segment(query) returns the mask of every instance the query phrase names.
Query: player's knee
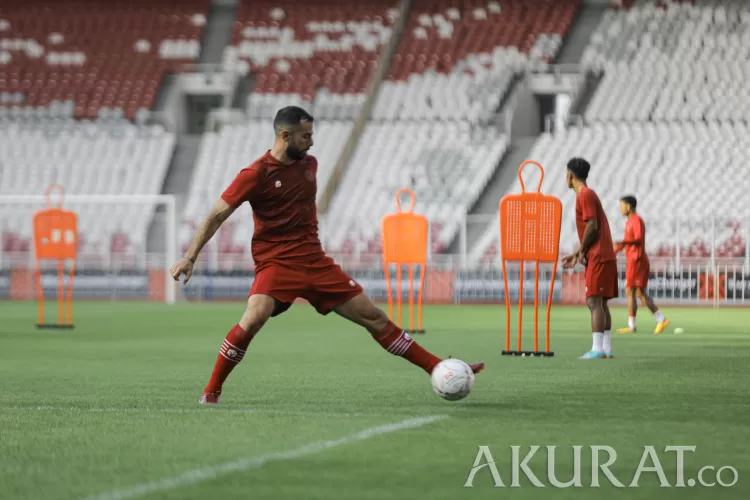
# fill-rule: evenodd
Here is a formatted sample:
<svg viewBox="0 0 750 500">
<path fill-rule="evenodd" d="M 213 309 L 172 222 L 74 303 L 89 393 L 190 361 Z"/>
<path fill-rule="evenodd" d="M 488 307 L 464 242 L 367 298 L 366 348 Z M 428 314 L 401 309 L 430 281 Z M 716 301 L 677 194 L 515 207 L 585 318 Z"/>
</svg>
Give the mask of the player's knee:
<svg viewBox="0 0 750 500">
<path fill-rule="evenodd" d="M 372 301 L 368 300 L 359 310 L 360 323 L 368 329 L 372 333 L 376 333 L 383 330 L 390 320 L 387 314 L 381 309 L 375 305 Z"/>
<path fill-rule="evenodd" d="M 602 302 L 600 297 L 589 297 L 587 300 L 587 305 L 589 309 L 589 310 L 593 312 L 602 308 Z"/>
<path fill-rule="evenodd" d="M 274 300 L 270 297 L 265 297 L 261 298 L 255 295 L 248 300 L 247 306 L 239 323 L 245 331 L 254 333 L 260 330 L 272 315 L 274 310 L 275 304 Z"/>
<path fill-rule="evenodd" d="M 256 332 L 260 330 L 264 325 L 268 319 L 259 314 L 255 311 L 250 310 L 246 309 L 239 324 L 245 331 L 250 332 Z"/>
<path fill-rule="evenodd" d="M 362 319 L 366 321 L 370 325 L 375 328 L 379 327 L 383 327 L 389 322 L 389 318 L 385 312 L 374 304 L 375 303 L 370 303 L 370 305 L 361 311 Z"/>
</svg>

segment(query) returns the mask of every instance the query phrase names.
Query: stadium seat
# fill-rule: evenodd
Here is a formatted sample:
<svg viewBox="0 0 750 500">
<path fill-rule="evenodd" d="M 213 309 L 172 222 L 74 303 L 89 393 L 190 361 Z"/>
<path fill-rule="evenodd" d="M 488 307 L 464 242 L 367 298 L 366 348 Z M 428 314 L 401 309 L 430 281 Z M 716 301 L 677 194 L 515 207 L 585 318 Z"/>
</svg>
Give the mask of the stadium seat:
<svg viewBox="0 0 750 500">
<path fill-rule="evenodd" d="M 694 4 L 687 2 L 643 3 L 624 10 L 609 10 L 592 36 L 591 43 L 584 53 L 583 64 L 589 70 L 603 73 L 603 79 L 586 112 L 587 122 L 618 121 L 694 123 L 700 121 L 745 120 L 750 112 L 750 98 L 746 91 L 746 83 L 750 75 L 750 32 L 744 28 L 750 17 L 750 11 L 736 3 L 715 0 Z"/>
<path fill-rule="evenodd" d="M 555 56 L 580 4 L 579 0 L 547 1 L 415 0 L 404 33 L 395 53 L 387 78 L 381 86 L 370 119 L 328 214 L 325 235 L 328 249 L 345 254 L 379 251 L 380 217 L 395 209 L 394 194 L 399 187 L 409 187 L 417 193 L 418 201 L 416 209 L 428 217 L 432 225 L 432 252 L 440 252 L 453 242 L 462 216 L 476 201 L 505 154 L 508 138 L 498 132 L 494 123 L 501 105 L 518 73 L 534 64 L 550 62 Z"/>
<path fill-rule="evenodd" d="M 432 224 L 432 252 L 439 252 L 452 242 L 461 218 L 482 192 L 507 148 L 507 138 L 493 128 L 475 127 L 464 121 L 428 122 L 395 121 L 391 122 L 370 122 L 331 204 L 327 217 L 326 245 L 329 250 L 344 253 L 350 249 L 365 253 L 374 249 L 379 251 L 381 216 L 396 210 L 394 195 L 399 188 L 407 186 L 412 188 L 418 198 L 414 211 L 426 215 Z"/>
<path fill-rule="evenodd" d="M 746 90 L 749 76 L 750 32 L 744 28 L 750 17 L 747 6 L 720 0 L 696 1 L 623 2 L 621 7 L 608 10 L 593 33 L 582 62 L 587 70 L 602 74 L 602 79 L 585 113 L 586 126 L 540 137 L 530 156 L 548 168 L 544 188 L 565 202 L 561 249 L 568 252 L 577 246 L 573 209 L 574 197 L 565 185 L 564 161 L 573 156 L 583 156 L 592 162 L 591 184 L 601 197 L 615 237 L 621 234 L 625 223 L 619 214 L 618 201 L 623 194 L 634 194 L 640 199 L 639 210 L 648 224 L 647 251 L 656 256 L 675 256 L 677 244 L 683 257 L 708 257 L 715 241 L 717 257 L 744 257 L 747 235 L 736 223 L 750 208 L 744 194 L 750 185 L 742 167 L 748 160 L 747 118 L 750 114 L 750 97 Z M 497 262 L 499 229 L 497 220 L 492 222 L 473 249 L 470 262 Z M 675 237 L 677 227 L 659 227 L 665 224 L 675 225 L 681 214 L 687 214 L 679 225 L 679 243 Z M 516 182 L 507 192 L 515 192 L 521 188 Z M 671 222 L 659 222 L 667 213 Z"/>
<path fill-rule="evenodd" d="M 562 199 L 564 207 L 560 250 L 566 252 L 575 249 L 578 243 L 574 214 L 575 194 L 567 188 L 565 162 L 573 156 L 582 156 L 591 162 L 590 185 L 599 195 L 608 217 L 614 238 L 620 238 L 624 229 L 624 220 L 619 211 L 619 198 L 626 194 L 635 194 L 639 200 L 638 210 L 647 223 L 647 250 L 650 254 L 666 256 L 675 254 L 677 228 L 675 220 L 682 214 L 690 214 L 679 221 L 679 243 L 683 257 L 709 257 L 713 233 L 722 257 L 744 257 L 746 234 L 742 234 L 736 222 L 750 211 L 750 201 L 745 194 L 750 187 L 750 182 L 743 167 L 750 161 L 750 138 L 748 125 L 742 122 L 721 127 L 721 133 L 713 136 L 705 131 L 709 128 L 704 124 L 619 123 L 594 124 L 593 126 L 540 136 L 529 156 L 538 161 L 546 168 L 543 190 Z M 476 264 L 496 258 L 500 224 L 496 221 L 490 225 L 472 250 L 469 261 Z M 538 172 L 530 169 L 525 180 L 526 186 L 538 182 Z M 516 180 L 507 192 L 520 192 L 520 183 Z M 705 217 L 695 216 L 705 212 Z"/>
<path fill-rule="evenodd" d="M 65 112 L 78 118 L 95 119 L 101 109 L 120 109 L 128 119 L 134 119 L 138 110 L 152 107 L 162 76 L 198 58 L 209 0 L 187 0 L 176 3 L 163 0 L 144 2 L 107 2 L 92 9 L 91 2 L 84 0 L 57 1 L 53 0 L 4 0 L 0 15 L 3 28 L 0 43 L 0 109 L 6 106 L 25 107 L 37 113 L 47 113 L 47 108 L 58 102 L 73 102 L 73 107 Z"/>
<path fill-rule="evenodd" d="M 514 0 L 501 2 L 478 0 L 415 0 L 408 23 L 393 60 L 387 81 L 383 85 L 373 113 L 374 119 L 463 119 L 477 122 L 488 119 L 497 110 L 514 76 L 534 62 L 550 62 L 555 56 L 580 4 L 580 0 L 535 1 Z"/>
<path fill-rule="evenodd" d="M 255 118 L 272 118 L 280 103 L 297 102 L 310 109 L 317 118 L 339 120 L 356 118 L 377 63 L 381 48 L 389 41 L 397 12 L 395 0 L 377 0 L 364 3 L 354 3 L 335 0 L 318 0 L 301 4 L 294 0 L 241 0 L 238 7 L 230 46 L 225 49 L 223 65 L 226 69 L 254 76 L 254 89 L 248 100 L 248 110 Z"/>
<path fill-rule="evenodd" d="M 23 123 L 5 124 L 2 128 L 3 146 L 0 150 L 0 195 L 21 194 L 42 195 L 50 183 L 62 184 L 67 194 L 155 194 L 160 194 L 175 142 L 175 137 L 158 126 L 141 127 L 125 122 L 109 127 L 88 123 L 69 122 L 62 125 L 31 125 Z M 152 205 L 82 204 L 67 202 L 64 207 L 77 211 L 79 218 L 80 254 L 89 258 L 94 253 L 103 258 L 111 256 L 121 259 L 136 251 L 143 256 L 148 230 L 156 207 Z M 32 237 L 31 214 L 44 206 L 19 205 L 14 207 L 4 206 L 0 213 L 0 221 L 4 250 L 28 251 Z"/>
</svg>

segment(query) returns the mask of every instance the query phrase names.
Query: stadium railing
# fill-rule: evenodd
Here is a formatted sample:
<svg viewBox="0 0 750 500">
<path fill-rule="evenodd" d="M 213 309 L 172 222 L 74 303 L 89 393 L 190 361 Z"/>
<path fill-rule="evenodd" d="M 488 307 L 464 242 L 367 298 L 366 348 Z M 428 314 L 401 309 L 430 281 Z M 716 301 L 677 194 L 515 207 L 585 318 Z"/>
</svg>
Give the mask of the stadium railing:
<svg viewBox="0 0 750 500">
<path fill-rule="evenodd" d="M 679 267 L 673 258 L 654 258 L 647 289 L 659 304 L 723 307 L 750 305 L 750 268 L 743 259 L 723 259 L 712 265 L 708 258 L 684 259 Z M 73 292 L 74 300 L 114 301 L 129 300 L 164 302 L 165 273 L 162 254 L 147 254 L 136 264 L 122 265 L 126 260 L 115 254 L 106 262 L 78 259 Z M 505 296 L 502 269 L 491 262 L 469 268 L 461 266 L 457 255 L 440 255 L 434 257 L 425 270 L 424 304 L 488 304 L 505 305 Z M 245 301 L 254 277 L 252 259 L 233 259 L 231 268 L 215 269 L 208 266 L 197 266 L 190 284 L 177 288 L 177 299 L 193 301 Z M 32 265 L 27 255 L 6 254 L 0 263 L 0 300 L 36 300 L 36 291 Z M 333 258 L 357 281 L 374 300 L 383 303 L 387 300 L 387 287 L 380 254 L 363 254 L 358 257 L 333 254 Z M 557 305 L 585 304 L 585 280 L 582 267 L 570 271 L 558 269 L 552 300 Z M 42 270 L 42 280 L 46 298 L 54 299 L 57 289 L 56 267 Z M 511 301 L 517 302 L 520 278 L 518 267 L 508 266 L 508 284 Z M 530 304 L 534 299 L 534 266 L 528 266 L 524 278 L 524 301 Z M 551 267 L 541 266 L 539 282 L 540 301 L 547 301 Z M 624 304 L 625 261 L 618 261 L 620 296 L 614 303 Z M 402 287 L 402 301 L 408 303 L 408 287 Z M 396 294 L 395 273 L 392 277 L 392 290 Z M 415 280 L 420 280 L 421 276 L 417 270 Z"/>
</svg>

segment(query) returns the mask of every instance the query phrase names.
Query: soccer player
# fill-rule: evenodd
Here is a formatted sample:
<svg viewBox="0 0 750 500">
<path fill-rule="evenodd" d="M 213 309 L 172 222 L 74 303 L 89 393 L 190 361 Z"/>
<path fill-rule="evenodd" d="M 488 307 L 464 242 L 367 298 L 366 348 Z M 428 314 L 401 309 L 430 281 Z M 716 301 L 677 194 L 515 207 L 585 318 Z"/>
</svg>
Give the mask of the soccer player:
<svg viewBox="0 0 750 500">
<path fill-rule="evenodd" d="M 622 215 L 627 218 L 623 240 L 614 242 L 616 254 L 625 249 L 627 261 L 626 274 L 626 293 L 629 315 L 627 328 L 621 328 L 616 331 L 620 333 L 636 333 L 636 323 L 637 301 L 640 300 L 654 314 L 657 324 L 653 334 L 658 335 L 669 325 L 669 321 L 661 313 L 651 297 L 646 292 L 650 270 L 650 263 L 645 250 L 645 240 L 646 232 L 644 222 L 636 211 L 637 201 L 635 197 L 630 195 L 620 198 L 620 210 Z"/>
<path fill-rule="evenodd" d="M 183 274 L 185 284 L 190 279 L 199 252 L 219 228 L 242 203 L 248 202 L 253 210 L 255 228 L 252 240 L 252 253 L 255 263 L 255 276 L 244 313 L 237 324 L 231 328 L 222 344 L 211 376 L 199 401 L 203 404 L 218 404 L 226 378 L 244 356 L 253 338 L 270 318 L 285 312 L 298 297 L 306 299 L 322 315 L 334 312 L 366 329 L 380 346 L 391 354 L 405 358 L 429 374 L 441 359 L 420 346 L 365 295 L 362 288 L 324 253 L 319 239 L 316 206 L 316 182 L 317 160 L 306 153 L 313 145 L 313 117 L 302 108 L 291 106 L 279 110 L 274 120 L 275 139 L 272 148 L 248 167 L 240 171 L 216 202 L 197 231 L 185 256 L 172 266 L 170 274 L 177 282 Z M 484 363 L 477 363 L 470 366 L 476 374 L 484 368 Z"/>
<path fill-rule="evenodd" d="M 590 169 L 589 163 L 581 158 L 572 158 L 567 165 L 567 185 L 576 192 L 576 224 L 580 242 L 580 247 L 576 252 L 563 258 L 563 267 L 569 269 L 580 263 L 585 266 L 586 298 L 591 314 L 593 337 L 592 349 L 580 357 L 580 359 L 614 358 L 611 339 L 611 316 L 607 301 L 618 296 L 618 279 L 616 259 L 609 224 L 599 198 L 587 185 L 587 179 Z"/>
</svg>

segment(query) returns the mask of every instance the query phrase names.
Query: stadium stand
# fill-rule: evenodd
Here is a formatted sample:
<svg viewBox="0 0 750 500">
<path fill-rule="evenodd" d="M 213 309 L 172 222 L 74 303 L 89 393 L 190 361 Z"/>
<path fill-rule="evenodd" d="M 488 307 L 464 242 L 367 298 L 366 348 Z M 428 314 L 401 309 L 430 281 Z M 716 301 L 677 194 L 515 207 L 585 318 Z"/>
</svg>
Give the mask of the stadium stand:
<svg viewBox="0 0 750 500">
<path fill-rule="evenodd" d="M 255 87 L 249 98 L 248 109 L 254 118 L 272 118 L 275 111 L 284 106 L 295 103 L 305 107 L 316 117 L 337 120 L 355 118 L 366 96 L 366 88 L 377 65 L 380 50 L 389 41 L 397 12 L 395 0 L 377 0 L 359 3 L 333 0 L 315 0 L 302 4 L 293 0 L 242 0 L 238 8 L 230 47 L 225 48 L 224 67 L 242 74 L 253 73 Z"/>
<path fill-rule="evenodd" d="M 746 82 L 750 74 L 750 64 L 747 60 L 750 53 L 750 10 L 745 3 L 733 3 L 714 1 L 695 5 L 687 3 L 670 3 L 665 9 L 653 4 L 638 5 L 627 11 L 609 11 L 592 36 L 592 43 L 584 53 L 583 64 L 590 71 L 604 71 L 604 77 L 586 113 L 587 122 L 616 121 L 669 121 L 679 122 L 745 120 L 750 113 Z"/>
<path fill-rule="evenodd" d="M 142 126 L 131 123 L 152 107 L 163 76 L 197 59 L 210 0 L 187 0 L 176 3 L 163 0 L 96 2 L 88 0 L 55 1 L 49 0 L 5 0 L 0 11 L 0 107 L 2 194 L 41 194 L 51 181 L 63 185 L 67 194 L 160 194 L 176 138 L 159 126 Z M 156 207 L 148 205 L 97 206 L 83 205 L 71 207 L 79 212 L 80 254 L 88 266 L 115 256 L 123 264 L 144 253 L 148 230 Z M 2 251 L 15 255 L 26 255 L 30 246 L 31 226 L 27 223 L 35 207 L 2 208 Z"/>
<path fill-rule="evenodd" d="M 380 222 L 383 215 L 396 210 L 394 195 L 399 188 L 407 185 L 413 189 L 418 200 L 414 210 L 425 215 L 431 222 L 433 252 L 440 252 L 454 237 L 461 217 L 466 213 L 467 201 L 477 199 L 507 148 L 507 140 L 493 128 L 473 127 L 467 122 L 419 122 L 397 121 L 396 122 L 370 123 L 353 159 L 348 173 L 339 188 L 329 215 L 326 243 L 330 249 L 347 253 L 357 250 L 367 253 L 380 252 Z"/>
<path fill-rule="evenodd" d="M 4 144 L 0 149 L 0 195 L 17 194 L 43 194 L 52 179 L 63 186 L 68 194 L 159 194 L 174 147 L 174 136 L 156 125 L 144 127 L 125 122 L 105 126 L 92 122 L 71 122 L 58 125 L 34 126 L 22 123 L 6 123 L 1 129 Z M 156 207 L 149 205 L 98 205 L 66 203 L 66 207 L 78 211 L 81 261 L 90 265 L 98 261 L 107 261 L 111 255 L 116 255 L 119 262 L 125 263 L 144 251 L 148 229 Z M 26 255 L 31 245 L 32 234 L 31 215 L 42 206 L 22 205 L 13 208 L 6 205 L 0 211 L 0 226 L 2 230 L 2 250 L 18 257 Z"/>
<path fill-rule="evenodd" d="M 565 185 L 565 161 L 572 156 L 583 156 L 592 162 L 591 183 L 602 199 L 615 235 L 621 234 L 623 224 L 618 207 L 619 196 L 632 192 L 640 199 L 639 210 L 651 228 L 647 240 L 650 255 L 675 256 L 675 227 L 660 231 L 657 223 L 666 215 L 695 214 L 696 206 L 707 215 L 705 222 L 681 222 L 680 252 L 683 257 L 707 257 L 710 253 L 711 239 L 710 215 L 718 220 L 715 230 L 717 257 L 744 257 L 746 242 L 736 222 L 750 207 L 743 194 L 750 186 L 741 168 L 748 162 L 747 119 L 750 103 L 745 87 L 750 68 L 745 61 L 748 49 L 750 12 L 744 4 L 709 1 L 695 5 L 688 3 L 641 3 L 630 8 L 609 10 L 596 30 L 582 60 L 588 70 L 605 74 L 586 112 L 587 127 L 539 137 L 530 156 L 546 166 L 545 190 L 562 198 L 565 212 L 560 248 L 571 251 L 577 244 L 573 212 L 574 197 Z M 469 262 L 493 262 L 498 252 L 499 226 L 495 220 L 473 248 Z M 537 182 L 536 173 L 529 173 L 528 186 Z M 517 181 L 507 192 L 517 192 L 521 188 Z"/>
<path fill-rule="evenodd" d="M 17 117 L 62 118 L 69 117 L 93 119 L 99 116 L 123 116 L 133 120 L 140 109 L 152 108 L 162 76 L 195 59 L 200 52 L 200 40 L 210 0 L 185 0 L 177 3 L 160 0 L 103 3 L 86 0 L 73 0 L 62 2 L 54 0 L 3 0 L 0 16 L 0 114 Z"/>
<path fill-rule="evenodd" d="M 253 89 L 248 98 L 246 108 L 249 121 L 204 134 L 200 155 L 194 172 L 180 236 L 181 246 L 188 245 L 193 229 L 205 215 L 207 199 L 215 200 L 239 171 L 264 153 L 273 140 L 272 119 L 279 108 L 290 105 L 301 105 L 315 116 L 315 146 L 311 152 L 319 161 L 318 192 L 321 196 L 366 96 L 366 91 L 382 48 L 389 41 L 397 12 L 395 0 L 385 0 L 356 4 L 334 0 L 316 0 L 302 5 L 294 1 L 256 1 L 242 0 L 238 7 L 230 45 L 224 50 L 223 68 L 253 77 Z M 223 228 L 219 237 L 219 251 L 232 257 L 221 262 L 226 267 L 252 265 L 249 244 L 254 227 L 250 207 L 244 206 L 238 210 L 238 216 Z"/>
<path fill-rule="evenodd" d="M 390 39 L 397 12 L 395 0 L 381 0 L 358 4 L 336 0 L 316 0 L 302 5 L 292 0 L 255 1 L 243 0 L 238 7 L 231 42 L 224 52 L 223 68 L 253 77 L 253 89 L 248 98 L 246 108 L 249 121 L 204 135 L 199 159 L 194 173 L 180 237 L 181 245 L 188 246 L 192 228 L 205 216 L 207 199 L 215 199 L 241 169 L 263 154 L 273 141 L 272 119 L 279 108 L 290 105 L 301 105 L 315 116 L 315 146 L 311 153 L 319 160 L 318 193 L 320 198 L 366 97 L 367 88 L 383 47 Z M 252 265 L 249 242 L 254 228 L 250 208 L 244 205 L 238 212 L 242 215 L 223 228 L 219 240 L 219 250 L 233 257 L 222 261 L 223 266 Z"/>
<path fill-rule="evenodd" d="M 745 250 L 744 241 L 731 221 L 750 210 L 750 203 L 743 194 L 750 188 L 750 182 L 742 169 L 750 158 L 750 148 L 747 125 L 742 123 L 723 127 L 703 124 L 619 124 L 607 123 L 551 135 L 547 133 L 537 141 L 530 156 L 546 167 L 544 191 L 562 199 L 564 207 L 561 240 L 561 250 L 568 251 L 575 249 L 578 243 L 574 210 L 575 196 L 566 183 L 565 160 L 574 156 L 583 156 L 593 164 L 589 183 L 599 193 L 615 238 L 622 234 L 624 222 L 619 213 L 619 197 L 635 192 L 639 200 L 638 210 L 648 225 L 647 250 L 650 254 L 665 256 L 674 255 L 675 228 L 658 226 L 665 214 L 693 214 L 697 206 L 708 214 L 716 214 L 723 218 L 717 227 L 718 257 L 741 256 Z M 685 218 L 681 226 L 682 255 L 686 257 L 707 257 L 710 252 L 706 235 L 711 233 L 711 225 L 691 224 Z M 496 220 L 471 252 L 470 263 L 494 258 L 497 253 L 499 225 Z M 528 169 L 524 177 L 527 190 L 537 185 L 539 176 L 536 170 Z M 508 192 L 520 192 L 520 184 L 517 179 Z M 669 193 L 681 193 L 676 197 Z"/>
<path fill-rule="evenodd" d="M 722 221 L 717 229 L 719 256 L 741 256 L 746 245 L 732 220 L 749 207 L 739 194 L 750 188 L 737 167 L 747 161 L 747 118 L 750 108 L 747 92 L 750 12 L 744 4 L 709 0 L 700 2 L 626 2 L 606 13 L 582 59 L 586 69 L 604 76 L 586 111 L 587 127 L 540 137 L 531 154 L 548 168 L 545 186 L 566 202 L 562 249 L 572 249 L 576 240 L 561 158 L 583 154 L 595 165 L 592 179 L 609 212 L 615 234 L 621 229 L 616 200 L 627 190 L 642 199 L 641 211 L 648 220 L 662 213 L 687 211 L 694 198 Z M 579 7 L 581 0 L 415 0 L 404 32 L 359 143 L 332 204 L 321 235 L 329 252 L 380 252 L 380 217 L 396 207 L 392 196 L 399 187 L 412 187 L 418 196 L 417 209 L 432 220 L 432 252 L 441 252 L 455 239 L 461 218 L 482 193 L 508 148 L 508 139 L 492 124 L 518 73 L 554 59 Z M 0 154 L 1 194 L 39 194 L 52 178 L 65 186 L 68 193 L 160 193 L 176 138 L 158 126 L 142 127 L 127 123 L 152 106 L 162 77 L 197 59 L 210 0 L 110 2 L 93 10 L 91 1 L 7 0 L 0 14 L 0 126 L 5 140 Z M 222 66 L 253 78 L 253 89 L 245 103 L 249 121 L 206 133 L 192 176 L 179 238 L 183 248 L 208 207 L 239 170 L 266 151 L 272 139 L 271 118 L 279 107 L 296 103 L 315 114 L 319 188 L 326 185 L 358 114 L 381 52 L 391 37 L 397 13 L 396 0 L 377 0 L 360 5 L 336 0 L 316 0 L 302 4 L 292 0 L 240 0 Z M 81 207 L 82 252 L 96 254 L 131 252 L 144 246 L 154 207 L 114 207 L 103 210 Z M 247 206 L 221 232 L 218 249 L 248 263 L 252 218 Z M 28 250 L 30 229 L 7 212 L 2 214 L 2 249 L 22 253 Z M 710 250 L 705 227 L 685 227 L 681 236 L 684 256 L 702 256 Z M 470 262 L 488 262 L 497 252 L 497 225 L 495 221 L 472 249 Z M 672 242 L 651 231 L 648 250 L 658 255 L 673 255 Z M 660 196 L 668 181 L 681 187 L 681 197 Z M 700 191 L 683 180 L 704 175 Z M 45 171 L 44 159 L 62 158 Z M 708 176 L 707 165 L 722 169 L 718 175 Z"/>
<path fill-rule="evenodd" d="M 356 250 L 371 253 L 380 252 L 379 223 L 383 214 L 396 209 L 393 195 L 399 187 L 407 186 L 415 190 L 418 200 L 415 210 L 428 216 L 432 222 L 432 252 L 441 252 L 455 237 L 460 219 L 480 195 L 505 153 L 508 140 L 491 123 L 516 74 L 536 61 L 549 61 L 556 53 L 579 5 L 579 0 L 548 2 L 497 2 L 449 0 L 416 0 L 413 5 L 411 16 L 399 45 L 387 80 L 383 83 L 371 117 L 332 204 L 327 225 L 327 245 L 332 251 L 348 253 Z"/>
<path fill-rule="evenodd" d="M 452 0 L 416 0 L 413 4 L 411 15 L 391 67 L 388 80 L 382 86 L 373 115 L 373 119 L 467 119 L 475 122 L 489 119 L 497 109 L 515 74 L 529 66 L 530 61 L 550 61 L 556 54 L 579 6 L 579 0 L 527 2 L 517 1 L 499 2 Z"/>
</svg>

